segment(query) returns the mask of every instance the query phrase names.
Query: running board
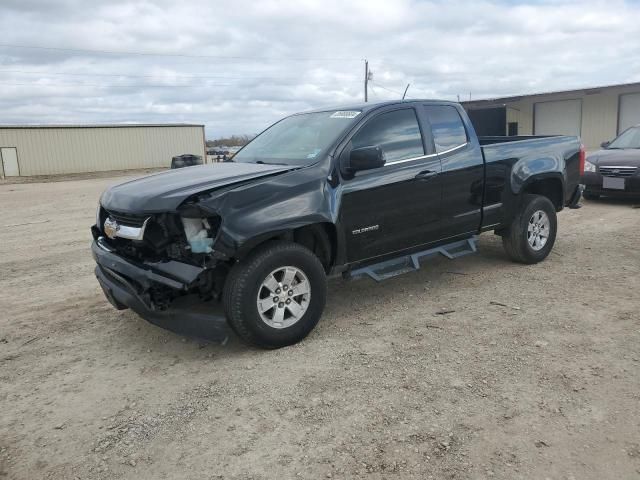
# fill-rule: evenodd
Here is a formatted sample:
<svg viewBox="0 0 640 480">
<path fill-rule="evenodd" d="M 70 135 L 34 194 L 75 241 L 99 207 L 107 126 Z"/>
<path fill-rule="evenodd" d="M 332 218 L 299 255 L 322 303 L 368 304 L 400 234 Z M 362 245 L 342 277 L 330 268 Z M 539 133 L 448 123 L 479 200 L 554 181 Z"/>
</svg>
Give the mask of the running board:
<svg viewBox="0 0 640 480">
<path fill-rule="evenodd" d="M 450 259 L 453 259 L 476 252 L 478 237 L 475 235 L 467 239 L 454 242 L 445 245 L 388 260 L 375 264 L 359 268 L 351 271 L 348 276 L 354 279 L 364 276 L 368 276 L 377 282 L 405 273 L 418 270 L 422 259 L 433 255 L 440 254 Z"/>
</svg>

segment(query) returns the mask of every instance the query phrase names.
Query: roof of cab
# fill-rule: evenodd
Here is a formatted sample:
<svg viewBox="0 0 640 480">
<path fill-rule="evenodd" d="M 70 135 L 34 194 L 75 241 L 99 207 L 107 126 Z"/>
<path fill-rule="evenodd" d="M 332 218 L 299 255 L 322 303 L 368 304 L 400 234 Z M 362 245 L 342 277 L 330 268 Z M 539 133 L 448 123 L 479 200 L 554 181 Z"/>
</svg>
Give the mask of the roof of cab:
<svg viewBox="0 0 640 480">
<path fill-rule="evenodd" d="M 309 113 L 335 111 L 360 111 L 364 113 L 376 109 L 387 106 L 402 104 L 409 104 L 429 102 L 430 103 L 436 103 L 448 105 L 459 105 L 459 103 L 445 100 L 427 99 L 409 99 L 405 100 L 396 100 L 373 103 L 362 103 L 321 108 L 308 111 L 300 112 L 301 113 Z"/>
</svg>

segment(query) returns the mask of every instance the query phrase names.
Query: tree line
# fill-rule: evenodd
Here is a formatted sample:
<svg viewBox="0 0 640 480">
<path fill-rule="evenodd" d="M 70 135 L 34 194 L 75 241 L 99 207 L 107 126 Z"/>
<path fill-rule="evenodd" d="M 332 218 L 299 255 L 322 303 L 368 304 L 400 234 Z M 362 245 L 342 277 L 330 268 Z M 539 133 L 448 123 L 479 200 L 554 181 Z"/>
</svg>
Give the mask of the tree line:
<svg viewBox="0 0 640 480">
<path fill-rule="evenodd" d="M 229 137 L 224 138 L 220 138 L 213 140 L 206 140 L 206 147 L 233 146 L 243 146 L 255 137 L 255 135 L 248 135 L 233 135 Z"/>
</svg>

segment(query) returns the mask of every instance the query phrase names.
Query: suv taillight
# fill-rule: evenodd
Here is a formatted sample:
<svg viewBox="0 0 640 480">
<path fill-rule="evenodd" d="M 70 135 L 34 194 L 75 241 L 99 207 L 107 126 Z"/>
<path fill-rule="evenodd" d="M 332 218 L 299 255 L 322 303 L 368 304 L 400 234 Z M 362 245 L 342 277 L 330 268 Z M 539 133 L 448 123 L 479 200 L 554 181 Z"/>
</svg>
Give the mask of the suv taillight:
<svg viewBox="0 0 640 480">
<path fill-rule="evenodd" d="M 585 169 L 586 153 L 584 145 L 580 144 L 579 157 L 579 168 L 581 177 L 584 173 Z"/>
</svg>

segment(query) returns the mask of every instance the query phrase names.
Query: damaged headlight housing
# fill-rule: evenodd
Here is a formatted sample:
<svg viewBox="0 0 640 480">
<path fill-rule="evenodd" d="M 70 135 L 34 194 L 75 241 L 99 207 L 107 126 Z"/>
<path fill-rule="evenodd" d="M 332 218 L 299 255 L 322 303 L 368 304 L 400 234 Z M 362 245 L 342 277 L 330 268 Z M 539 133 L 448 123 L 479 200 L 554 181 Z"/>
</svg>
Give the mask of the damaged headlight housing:
<svg viewBox="0 0 640 480">
<path fill-rule="evenodd" d="M 207 218 L 191 218 L 181 217 L 182 222 L 186 238 L 193 253 L 211 253 L 214 239 L 210 235 L 212 227 Z"/>
<path fill-rule="evenodd" d="M 99 231 L 102 231 L 101 216 L 101 210 L 102 208 L 100 203 L 99 202 L 97 207 L 96 214 L 96 226 Z"/>
<path fill-rule="evenodd" d="M 178 211 L 186 239 L 192 253 L 201 254 L 208 254 L 214 252 L 212 247 L 221 224 L 221 219 L 215 212 L 202 208 L 195 199 L 182 205 Z"/>
</svg>

